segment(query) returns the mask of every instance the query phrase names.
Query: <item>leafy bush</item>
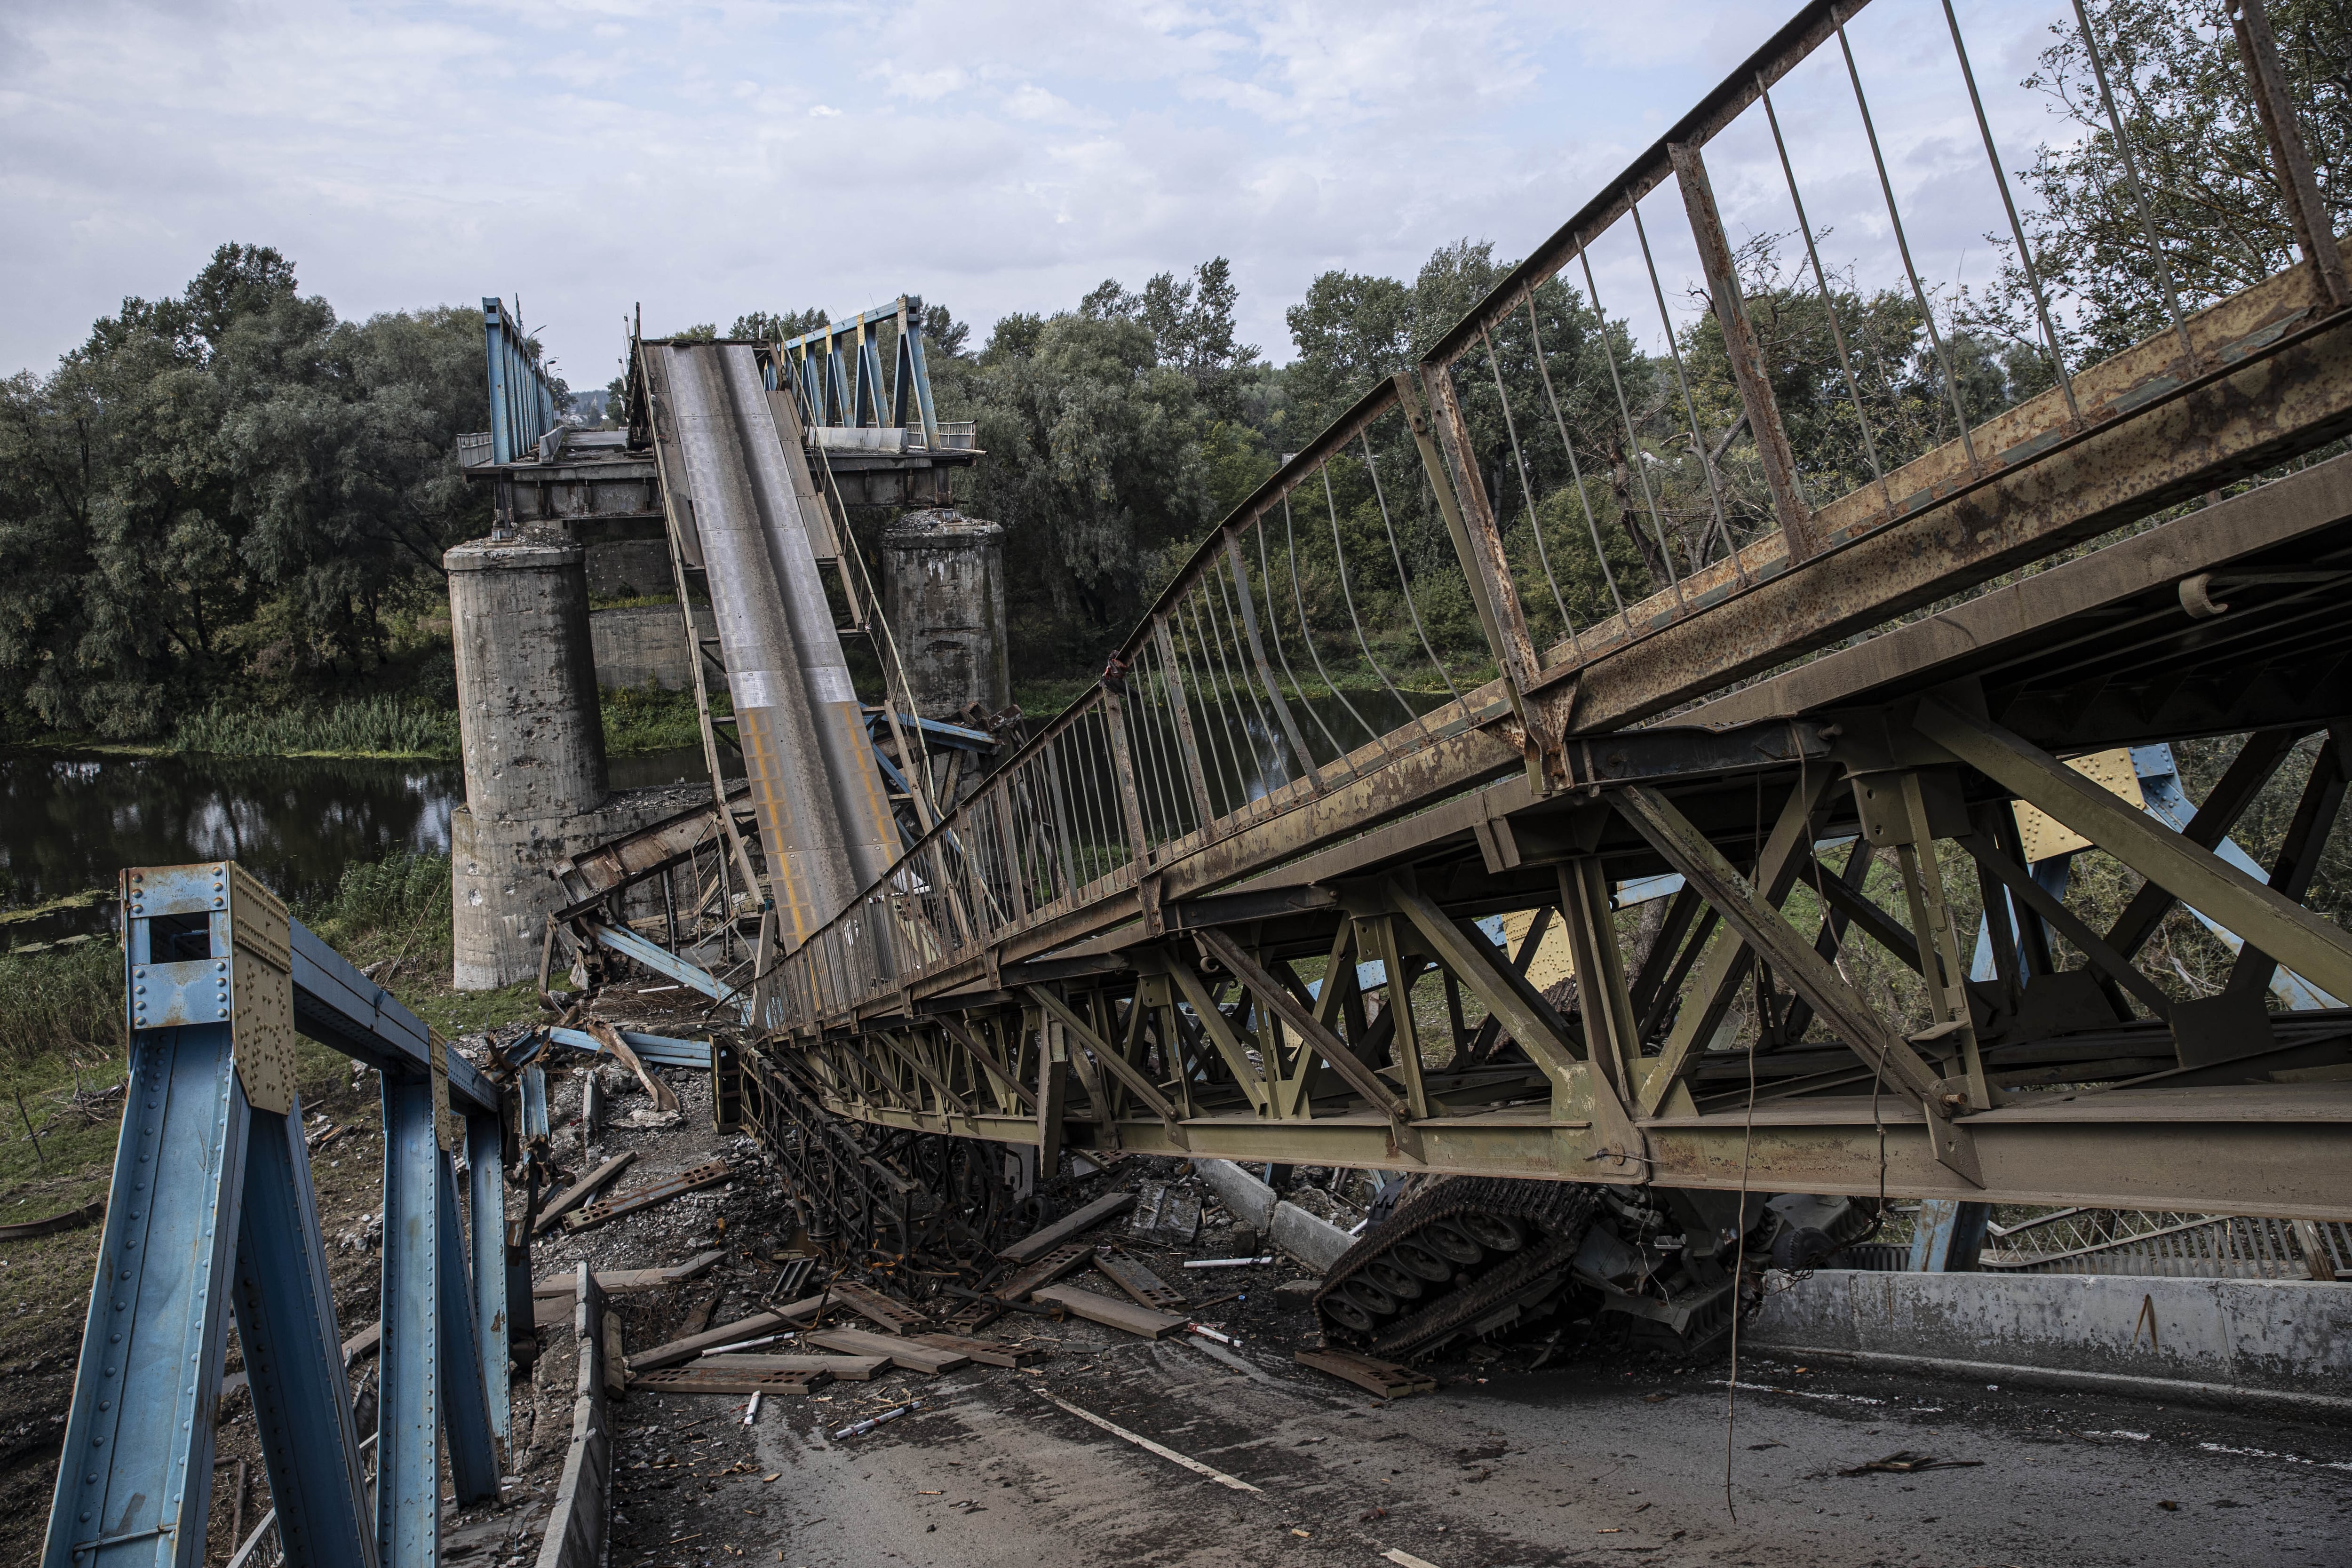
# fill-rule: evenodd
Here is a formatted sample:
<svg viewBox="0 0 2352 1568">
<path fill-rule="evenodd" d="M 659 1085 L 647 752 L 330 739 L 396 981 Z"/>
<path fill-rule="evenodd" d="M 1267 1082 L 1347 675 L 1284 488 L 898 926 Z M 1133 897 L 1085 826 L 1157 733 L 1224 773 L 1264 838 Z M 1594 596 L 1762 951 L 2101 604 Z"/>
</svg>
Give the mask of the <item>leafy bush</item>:
<svg viewBox="0 0 2352 1568">
<path fill-rule="evenodd" d="M 323 939 L 339 947 L 372 934 L 390 931 L 446 943 L 452 922 L 451 860 L 446 856 L 402 852 L 375 862 L 354 863 L 344 869 L 332 894 L 320 903 L 300 910 L 299 918 Z"/>
</svg>

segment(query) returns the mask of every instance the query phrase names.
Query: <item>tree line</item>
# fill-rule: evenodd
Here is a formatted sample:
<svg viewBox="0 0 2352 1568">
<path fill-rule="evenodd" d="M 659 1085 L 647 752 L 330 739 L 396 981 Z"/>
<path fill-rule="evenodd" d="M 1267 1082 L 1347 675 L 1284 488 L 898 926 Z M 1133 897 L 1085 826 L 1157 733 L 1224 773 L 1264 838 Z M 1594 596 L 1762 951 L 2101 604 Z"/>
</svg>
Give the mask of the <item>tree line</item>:
<svg viewBox="0 0 2352 1568">
<path fill-rule="evenodd" d="M 441 551 L 487 527 L 487 503 L 458 474 L 454 437 L 488 424 L 478 314 L 450 306 L 344 321 L 268 247 L 226 245 L 177 298 L 126 301 L 50 373 L 0 383 L 0 731 L 150 736 L 193 702 L 281 700 L 394 685 L 446 700 Z M 1326 270 L 1285 313 L 1292 353 L 1281 366 L 1240 337 L 1233 269 L 1222 256 L 1129 286 L 1108 279 L 1064 310 L 1001 317 L 980 343 L 943 304 L 926 309 L 927 350 L 940 417 L 975 421 L 985 457 L 958 497 L 966 510 L 1004 524 L 1013 665 L 1025 680 L 1090 676 L 1209 528 L 1382 376 L 1410 365 L 1510 269 L 1483 240 L 1441 245 L 1411 279 Z M 1771 527 L 1769 500 L 1714 317 L 1696 298 L 1670 349 L 1645 349 L 1625 323 L 1647 300 L 1592 301 L 1577 270 L 1549 282 L 1454 367 L 1482 468 L 1539 636 L 1593 623 Z M 2165 280 L 2190 310 L 2290 265 L 2294 250 L 2221 0 L 2105 0 L 2089 8 L 2151 209 L 2144 223 L 2078 36 L 2058 26 L 2029 79 L 2066 126 L 2018 171 L 2031 240 L 2074 366 L 2169 328 Z M 2006 269 L 1990 287 L 1934 295 L 1935 332 L 1910 290 L 1815 274 L 1796 233 L 1752 236 L 1739 255 L 1743 291 L 1811 502 L 1822 505 L 2053 381 L 2022 270 L 2002 234 Z M 1310 621 L 1342 593 L 1409 676 L 1476 664 L 1484 646 L 1410 447 L 1393 442 L 1354 468 L 1336 463 L 1327 515 L 1286 540 L 1286 585 Z M 2352 204 L 2352 16 L 2338 0 L 2278 0 L 2271 11 L 2334 221 Z M 822 310 L 744 313 L 727 335 L 775 338 L 824 323 Z M 1343 583 L 1337 560 L 1391 559 L 1392 574 Z"/>
</svg>

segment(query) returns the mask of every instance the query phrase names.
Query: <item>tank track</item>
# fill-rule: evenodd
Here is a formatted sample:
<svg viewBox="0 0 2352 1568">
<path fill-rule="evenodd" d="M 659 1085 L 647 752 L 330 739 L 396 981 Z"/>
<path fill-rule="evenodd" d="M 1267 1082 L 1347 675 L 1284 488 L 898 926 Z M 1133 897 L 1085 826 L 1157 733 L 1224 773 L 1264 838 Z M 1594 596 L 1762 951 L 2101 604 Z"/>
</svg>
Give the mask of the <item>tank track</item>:
<svg viewBox="0 0 2352 1568">
<path fill-rule="evenodd" d="M 1328 1341 L 1385 1357 L 1413 1359 L 1434 1352 L 1500 1310 L 1518 1319 L 1533 1301 L 1513 1301 L 1541 1286 L 1566 1287 L 1569 1265 L 1599 1212 L 1599 1190 L 1585 1184 L 1484 1178 L 1443 1178 L 1414 1194 L 1332 1266 L 1314 1300 Z M 1507 1247 L 1494 1245 L 1517 1231 L 1518 1244 Z M 1403 1297 L 1400 1286 L 1418 1286 L 1417 1295 Z M 1439 1263 L 1448 1266 L 1444 1279 L 1433 1279 Z"/>
</svg>

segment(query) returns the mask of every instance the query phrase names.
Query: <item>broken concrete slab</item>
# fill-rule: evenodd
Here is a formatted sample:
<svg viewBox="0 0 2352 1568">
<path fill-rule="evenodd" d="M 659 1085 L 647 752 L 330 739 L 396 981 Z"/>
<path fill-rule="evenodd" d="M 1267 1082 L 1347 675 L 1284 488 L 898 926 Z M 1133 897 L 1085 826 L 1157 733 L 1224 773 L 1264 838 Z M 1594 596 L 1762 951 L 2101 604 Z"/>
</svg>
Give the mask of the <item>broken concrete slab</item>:
<svg viewBox="0 0 2352 1568">
<path fill-rule="evenodd" d="M 1354 1243 L 1355 1238 L 1340 1228 L 1285 1200 L 1274 1205 L 1268 1240 L 1275 1248 L 1319 1271 L 1328 1270 Z"/>
<path fill-rule="evenodd" d="M 2141 1394 L 2174 1402 L 2261 1406 L 2340 1421 L 2352 1416 L 2352 1398 L 2340 1394 L 2342 1369 L 2352 1363 L 2352 1289 L 2316 1281 L 2037 1274 L 1891 1272 L 1822 1269 L 1786 1290 L 1773 1290 L 1742 1337 L 1742 1347 L 1892 1371 L 1941 1372 L 1967 1379 Z"/>
<path fill-rule="evenodd" d="M 1277 1195 L 1270 1186 L 1234 1162 L 1216 1159 L 1195 1160 L 1193 1167 L 1207 1186 L 1222 1200 L 1237 1223 L 1249 1225 L 1262 1234 L 1270 1229 Z"/>
</svg>

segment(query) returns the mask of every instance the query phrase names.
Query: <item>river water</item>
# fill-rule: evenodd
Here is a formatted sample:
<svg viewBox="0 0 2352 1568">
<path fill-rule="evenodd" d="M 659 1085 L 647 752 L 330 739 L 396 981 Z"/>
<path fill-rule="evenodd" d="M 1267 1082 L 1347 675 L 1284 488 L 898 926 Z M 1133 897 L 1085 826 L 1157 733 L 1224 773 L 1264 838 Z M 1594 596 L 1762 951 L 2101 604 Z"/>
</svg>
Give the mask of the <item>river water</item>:
<svg viewBox="0 0 2352 1568">
<path fill-rule="evenodd" d="M 122 867 L 235 858 L 284 898 L 310 898 L 331 889 L 347 865 L 401 851 L 447 852 L 451 807 L 464 797 L 457 763 L 297 758 L 233 758 L 193 754 L 129 757 L 49 752 L 0 752 L 0 907 L 24 910 L 90 889 L 111 889 Z M 625 789 L 703 778 L 700 751 L 690 748 L 613 759 L 611 786 Z M 109 913 L 102 905 L 0 924 L 0 948 L 108 928 Z"/>
</svg>

